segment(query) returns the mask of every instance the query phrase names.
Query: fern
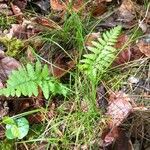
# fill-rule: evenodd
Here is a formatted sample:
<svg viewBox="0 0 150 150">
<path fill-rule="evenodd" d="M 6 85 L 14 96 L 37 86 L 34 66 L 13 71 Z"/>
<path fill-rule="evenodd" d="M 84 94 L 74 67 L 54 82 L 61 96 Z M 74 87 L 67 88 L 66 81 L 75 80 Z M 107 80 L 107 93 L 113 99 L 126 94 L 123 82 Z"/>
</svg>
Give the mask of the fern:
<svg viewBox="0 0 150 150">
<path fill-rule="evenodd" d="M 9 77 L 9 78 L 7 81 L 6 88 L 0 89 L 0 95 L 11 96 L 15 96 L 19 97 L 22 95 L 27 96 L 31 97 L 29 96 L 35 95 L 33 96 L 38 96 L 38 88 L 40 87 L 43 92 L 44 97 L 47 99 L 48 99 L 50 94 L 54 95 L 57 94 L 62 94 L 65 96 L 67 93 L 67 88 L 63 85 L 60 83 L 54 78 L 49 75 L 49 70 L 46 64 L 42 68 L 42 66 L 40 62 L 36 62 L 36 64 L 35 65 L 27 64 L 27 66 L 26 67 L 22 67 L 17 70 L 13 71 Z"/>
<path fill-rule="evenodd" d="M 92 53 L 83 55 L 84 58 L 80 61 L 80 65 L 79 66 L 90 79 L 92 79 L 92 81 L 96 81 L 96 80 L 100 79 L 100 78 L 107 70 L 107 69 L 110 65 L 116 56 L 118 52 L 113 46 L 117 40 L 119 33 L 120 35 L 121 30 L 121 26 L 117 26 L 109 31 L 104 32 L 101 38 L 98 38 L 98 41 L 92 41 L 93 47 L 88 47 L 88 50 Z"/>
</svg>

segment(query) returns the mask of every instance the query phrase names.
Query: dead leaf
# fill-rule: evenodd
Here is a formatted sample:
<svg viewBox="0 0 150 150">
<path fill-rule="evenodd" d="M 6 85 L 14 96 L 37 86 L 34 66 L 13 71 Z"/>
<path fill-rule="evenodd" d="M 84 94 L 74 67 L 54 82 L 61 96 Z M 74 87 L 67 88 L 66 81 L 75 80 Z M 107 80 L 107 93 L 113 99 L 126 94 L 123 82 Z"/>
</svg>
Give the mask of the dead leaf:
<svg viewBox="0 0 150 150">
<path fill-rule="evenodd" d="M 135 2 L 134 4 L 132 0 L 123 0 L 122 4 L 121 5 L 118 10 L 119 10 L 119 16 L 118 20 L 120 20 L 124 22 L 129 22 L 131 21 L 136 17 L 134 16 L 135 12 Z"/>
<path fill-rule="evenodd" d="M 61 54 L 58 56 L 57 57 L 54 61 L 54 66 L 52 67 L 52 71 L 53 75 L 57 78 L 60 78 L 70 71 L 71 69 L 75 67 L 75 62 L 74 62 L 71 60 L 66 61 L 67 59 L 66 60 L 67 57 L 65 55 Z"/>
<path fill-rule="evenodd" d="M 92 41 L 93 41 L 100 37 L 100 32 L 96 32 L 98 33 L 91 33 L 85 36 L 87 37 L 84 39 L 86 39 L 85 42 L 85 46 L 93 46 Z"/>
<path fill-rule="evenodd" d="M 61 29 L 61 28 L 58 24 L 53 21 L 52 20 L 40 17 L 35 17 L 37 18 L 32 19 L 33 22 L 38 24 L 39 25 L 46 27 L 50 29 Z"/>
<path fill-rule="evenodd" d="M 103 141 L 104 141 L 105 146 L 112 144 L 112 142 L 114 142 L 118 136 L 119 134 L 118 128 L 122 123 L 129 115 L 133 110 L 133 108 L 130 102 L 133 101 L 133 100 L 129 98 L 127 94 L 126 94 L 121 91 L 113 93 L 110 94 L 109 102 L 109 106 L 108 106 L 106 115 L 111 118 L 110 119 L 108 122 L 108 126 L 109 132 L 107 132 L 106 136 L 105 136 Z"/>
<path fill-rule="evenodd" d="M 52 10 L 57 11 L 66 11 L 69 7 L 67 6 L 71 5 L 72 6 L 72 10 L 76 12 L 78 12 L 84 5 L 84 0 L 78 0 L 70 2 L 69 0 L 65 0 L 65 2 L 63 2 L 60 0 L 50 0 L 50 2 Z"/>
<path fill-rule="evenodd" d="M 150 57 L 150 34 L 145 37 L 139 40 L 139 43 L 138 41 L 137 45 L 140 51 L 148 57 Z"/>
<path fill-rule="evenodd" d="M 10 73 L 14 70 L 19 69 L 17 68 L 21 67 L 21 65 L 18 61 L 11 57 L 6 57 L 0 60 L 0 77 L 1 81 L 5 81 Z"/>
<path fill-rule="evenodd" d="M 107 136 L 105 138 L 106 143 L 104 143 L 103 147 L 106 148 L 109 146 L 109 147 L 111 146 L 111 149 L 120 150 L 134 150 L 132 149 L 133 147 L 132 143 L 131 141 L 127 135 L 127 131 L 126 131 L 121 128 L 117 127 L 117 128 L 112 129 L 112 131 L 107 134 Z M 109 141 L 107 142 L 111 141 L 115 142 L 111 145 L 109 145 L 110 144 L 106 142 Z"/>
<path fill-rule="evenodd" d="M 130 49 L 130 45 L 127 46 L 129 47 L 127 47 L 121 51 L 114 62 L 114 64 L 121 65 L 119 64 L 123 64 L 129 62 L 131 59 L 131 54 L 132 54 Z M 115 43 L 115 48 L 120 49 L 121 49 L 128 40 L 130 38 L 125 34 L 123 34 L 120 36 L 119 37 L 116 44 Z"/>
<path fill-rule="evenodd" d="M 106 3 L 99 2 L 99 3 L 96 4 L 98 5 L 92 6 L 92 8 L 91 12 L 94 17 L 98 17 L 105 13 L 107 11 L 107 7 Z"/>
<path fill-rule="evenodd" d="M 39 33 L 41 31 L 39 30 L 32 25 L 34 24 L 30 21 L 23 19 L 23 20 L 22 24 L 12 24 L 9 32 L 7 35 L 7 37 L 8 37 L 10 38 L 15 37 L 19 39 L 26 39 L 30 38 L 35 35 Z"/>
<path fill-rule="evenodd" d="M 27 5 L 27 0 L 13 0 L 13 4 L 17 6 L 22 10 L 24 10 Z"/>
<path fill-rule="evenodd" d="M 111 119 L 112 120 L 108 123 L 110 128 L 112 128 L 120 125 L 128 116 L 131 112 L 132 112 L 133 108 L 130 102 L 134 100 L 132 100 L 130 99 L 127 94 L 124 93 L 120 91 L 121 92 L 118 92 L 110 94 L 109 103 L 109 105 L 107 109 L 107 113 L 106 113 Z"/>
<path fill-rule="evenodd" d="M 51 9 L 55 10 L 56 11 L 61 11 L 66 9 L 66 7 L 64 3 L 59 0 L 50 0 Z"/>
<path fill-rule="evenodd" d="M 22 23 L 23 19 L 23 13 L 22 13 L 20 8 L 16 5 L 15 6 L 12 2 L 11 4 L 11 7 L 13 12 L 16 17 L 17 21 L 20 23 Z"/>
</svg>

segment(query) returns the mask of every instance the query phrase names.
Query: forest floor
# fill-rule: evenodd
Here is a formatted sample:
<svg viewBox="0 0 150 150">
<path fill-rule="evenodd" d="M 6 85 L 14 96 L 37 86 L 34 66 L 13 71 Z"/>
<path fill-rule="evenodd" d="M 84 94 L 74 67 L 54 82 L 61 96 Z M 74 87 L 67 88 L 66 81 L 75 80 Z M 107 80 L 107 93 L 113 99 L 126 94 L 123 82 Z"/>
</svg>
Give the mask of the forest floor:
<svg viewBox="0 0 150 150">
<path fill-rule="evenodd" d="M 101 150 L 150 150 L 150 46 L 150 0 L 47 0 L 0 0 L 0 119 L 1 123 L 0 128 L 0 150 Z"/>
</svg>

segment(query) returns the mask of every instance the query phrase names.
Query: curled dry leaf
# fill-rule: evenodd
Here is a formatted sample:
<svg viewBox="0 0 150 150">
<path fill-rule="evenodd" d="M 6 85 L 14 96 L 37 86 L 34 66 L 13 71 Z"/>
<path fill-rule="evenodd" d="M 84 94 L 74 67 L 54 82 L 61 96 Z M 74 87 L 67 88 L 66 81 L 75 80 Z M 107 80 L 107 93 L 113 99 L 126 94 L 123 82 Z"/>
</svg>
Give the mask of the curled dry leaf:
<svg viewBox="0 0 150 150">
<path fill-rule="evenodd" d="M 141 52 L 143 53 L 148 57 L 150 57 L 150 34 L 140 40 L 139 41 L 137 44 L 138 47 Z"/>
<path fill-rule="evenodd" d="M 51 9 L 55 10 L 56 11 L 61 11 L 65 9 L 65 4 L 59 0 L 50 0 Z"/>
</svg>

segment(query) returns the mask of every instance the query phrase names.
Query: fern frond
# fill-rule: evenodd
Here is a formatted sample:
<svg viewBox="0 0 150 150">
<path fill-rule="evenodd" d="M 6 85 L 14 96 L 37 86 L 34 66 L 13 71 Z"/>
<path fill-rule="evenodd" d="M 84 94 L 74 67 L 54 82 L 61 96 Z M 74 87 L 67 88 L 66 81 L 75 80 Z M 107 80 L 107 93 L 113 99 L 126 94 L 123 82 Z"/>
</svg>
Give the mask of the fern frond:
<svg viewBox="0 0 150 150">
<path fill-rule="evenodd" d="M 54 78 L 49 75 L 49 70 L 47 66 L 48 65 L 45 65 L 42 67 L 40 62 L 36 62 L 36 64 L 35 65 L 27 64 L 27 66 L 26 67 L 22 67 L 17 70 L 13 71 L 12 72 L 7 81 L 6 88 L 0 89 L 0 95 L 11 96 L 15 96 L 19 97 L 22 95 L 27 96 L 31 97 L 29 96 L 35 95 L 33 96 L 38 96 L 38 87 L 40 87 L 43 92 L 44 97 L 47 99 L 48 99 L 50 94 L 54 95 L 57 94 L 61 94 L 66 95 L 67 93 L 67 88 L 63 85 L 60 83 Z"/>
<path fill-rule="evenodd" d="M 83 55 L 84 58 L 80 61 L 80 65 L 79 66 L 83 72 L 94 81 L 96 80 L 107 71 L 107 69 L 115 58 L 118 52 L 118 50 L 113 47 L 121 31 L 121 26 L 117 26 L 109 31 L 104 32 L 101 38 L 98 38 L 98 41 L 92 41 L 92 43 L 93 47 L 88 47 L 87 46 L 88 50 L 92 53 Z"/>
</svg>

